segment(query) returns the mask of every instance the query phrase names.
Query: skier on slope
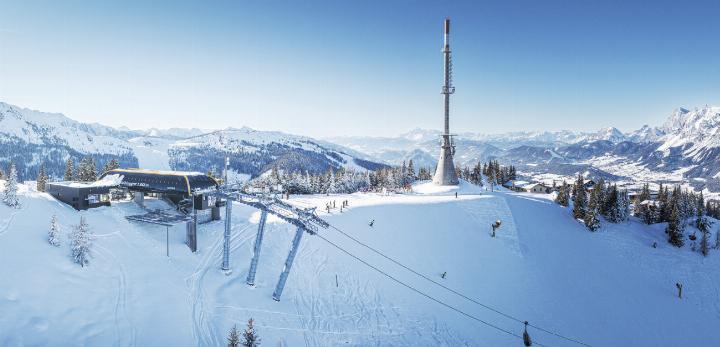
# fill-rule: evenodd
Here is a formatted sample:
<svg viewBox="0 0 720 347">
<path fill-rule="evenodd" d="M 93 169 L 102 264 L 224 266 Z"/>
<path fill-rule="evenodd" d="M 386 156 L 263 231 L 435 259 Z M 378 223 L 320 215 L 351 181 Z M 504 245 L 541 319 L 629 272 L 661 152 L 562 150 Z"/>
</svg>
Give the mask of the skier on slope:
<svg viewBox="0 0 720 347">
<path fill-rule="evenodd" d="M 374 225 L 375 220 L 374 219 L 370 221 L 369 224 L 370 227 L 373 227 Z"/>
<path fill-rule="evenodd" d="M 492 237 L 495 237 L 496 233 L 496 231 L 501 225 L 501 221 L 499 220 L 497 220 L 491 225 L 492 229 Z"/>
</svg>

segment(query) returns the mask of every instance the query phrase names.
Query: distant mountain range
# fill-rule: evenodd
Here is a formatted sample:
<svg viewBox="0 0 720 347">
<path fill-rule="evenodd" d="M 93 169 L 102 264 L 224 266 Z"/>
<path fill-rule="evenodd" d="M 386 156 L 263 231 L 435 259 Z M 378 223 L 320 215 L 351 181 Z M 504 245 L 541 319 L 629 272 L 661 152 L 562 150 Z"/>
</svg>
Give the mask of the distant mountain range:
<svg viewBox="0 0 720 347">
<path fill-rule="evenodd" d="M 238 173 L 257 176 L 275 166 L 286 170 L 318 172 L 340 167 L 372 170 L 413 160 L 415 167 L 434 167 L 438 156 L 440 131 L 416 129 L 395 137 L 335 137 L 322 140 L 271 131 L 259 131 L 248 128 L 216 130 L 190 129 L 159 129 L 137 130 L 77 122 L 61 114 L 35 111 L 0 102 L 0 168 L 6 169 L 10 159 L 16 163 L 23 179 L 34 179 L 41 161 L 45 163 L 51 175 L 59 178 L 64 171 L 66 158 L 73 158 L 77 161 L 88 155 L 95 157 L 99 167 L 112 158 L 120 159 L 121 166 L 220 172 L 226 156 L 231 158 L 231 168 Z M 705 106 L 691 110 L 683 108 L 674 110 L 662 125 L 653 127 L 647 125 L 626 134 L 611 126 L 595 132 L 556 131 L 530 132 L 523 131 L 499 134 L 459 133 L 456 138 L 457 152 L 455 158 L 460 165 L 471 165 L 492 159 L 516 165 L 522 175 L 566 178 L 581 172 L 618 181 L 686 182 L 700 189 L 720 190 L 720 107 Z"/>
<path fill-rule="evenodd" d="M 613 180 L 644 181 L 686 182 L 699 189 L 707 188 L 713 191 L 720 191 L 718 180 L 720 173 L 720 107 L 705 106 L 691 110 L 680 108 L 673 111 L 664 124 L 656 127 L 646 125 L 635 131 L 624 133 L 612 126 L 595 132 L 555 131 L 534 132 L 526 131 L 497 134 L 459 133 L 456 139 L 457 151 L 455 159 L 459 164 L 467 166 L 492 159 L 515 164 L 528 176 L 551 174 L 568 177 L 582 171 L 594 176 L 603 176 Z M 335 137 L 325 139 L 376 158 L 390 164 L 397 165 L 411 158 L 417 166 L 435 166 L 439 148 L 440 131 L 416 129 L 396 137 Z"/>
<path fill-rule="evenodd" d="M 374 161 L 369 157 L 347 148 L 306 137 L 267 131 L 258 131 L 247 128 L 209 131 L 197 129 L 137 130 L 77 122 L 61 114 L 36 111 L 0 102 L 0 167 L 6 172 L 10 161 L 15 162 L 21 179 L 35 179 L 41 162 L 45 164 L 50 175 L 60 179 L 64 172 L 66 159 L 73 158 L 77 163 L 82 157 L 89 156 L 95 157 L 99 170 L 109 159 L 118 159 L 122 167 L 141 167 L 153 169 L 170 169 L 221 172 L 226 157 L 230 157 L 230 168 L 239 173 L 256 176 L 274 166 L 291 171 L 325 172 L 330 168 L 376 169 L 387 165 Z"/>
</svg>

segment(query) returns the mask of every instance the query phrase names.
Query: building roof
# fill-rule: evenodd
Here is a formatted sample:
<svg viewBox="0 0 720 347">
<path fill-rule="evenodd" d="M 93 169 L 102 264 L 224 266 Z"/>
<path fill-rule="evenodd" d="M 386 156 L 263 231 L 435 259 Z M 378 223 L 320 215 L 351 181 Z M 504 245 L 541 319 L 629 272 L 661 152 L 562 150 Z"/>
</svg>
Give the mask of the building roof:
<svg viewBox="0 0 720 347">
<path fill-rule="evenodd" d="M 539 185 L 545 188 L 548 188 L 545 184 L 537 182 L 532 183 L 526 184 L 521 187 L 524 189 L 530 189 L 534 188 L 534 187 Z"/>
<path fill-rule="evenodd" d="M 109 175 L 105 175 L 99 180 L 91 182 L 69 181 L 64 181 L 48 182 L 45 184 L 75 188 L 81 188 L 104 187 L 114 187 L 119 185 L 122 179 L 121 175 L 114 174 Z"/>
<path fill-rule="evenodd" d="M 207 190 L 212 190 L 218 188 L 218 182 L 213 178 L 202 173 L 196 172 L 168 171 L 137 169 L 115 169 L 103 174 L 102 178 L 114 175 L 119 175 L 121 179 L 118 185 L 133 190 L 150 192 L 184 194 L 191 195 L 195 193 Z"/>
</svg>

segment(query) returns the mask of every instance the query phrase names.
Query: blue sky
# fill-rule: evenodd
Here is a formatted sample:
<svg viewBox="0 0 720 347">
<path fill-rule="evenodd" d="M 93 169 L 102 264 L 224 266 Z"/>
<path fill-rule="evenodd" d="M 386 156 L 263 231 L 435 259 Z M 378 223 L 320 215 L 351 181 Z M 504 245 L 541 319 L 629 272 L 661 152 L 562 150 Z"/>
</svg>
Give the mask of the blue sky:
<svg viewBox="0 0 720 347">
<path fill-rule="evenodd" d="M 0 0 L 0 101 L 45 111 L 61 112 L 77 120 L 132 128 L 167 127 L 223 128 L 244 126 L 315 136 L 361 135 L 394 135 L 415 128 L 442 128 L 441 86 L 442 82 L 442 22 L 446 16 L 451 18 L 456 93 L 452 98 L 451 127 L 454 132 L 471 131 L 494 133 L 516 130 L 592 130 L 611 125 L 627 131 L 645 124 L 659 124 L 675 108 L 720 104 L 720 27 L 717 23 L 720 2 L 684 1 L 339 1 L 18 1 Z"/>
</svg>

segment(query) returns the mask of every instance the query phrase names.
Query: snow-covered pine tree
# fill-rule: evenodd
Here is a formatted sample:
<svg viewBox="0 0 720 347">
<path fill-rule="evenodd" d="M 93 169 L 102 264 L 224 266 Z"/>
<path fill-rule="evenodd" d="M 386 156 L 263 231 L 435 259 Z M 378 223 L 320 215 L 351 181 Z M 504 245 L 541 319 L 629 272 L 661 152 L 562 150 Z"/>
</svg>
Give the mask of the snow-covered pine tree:
<svg viewBox="0 0 720 347">
<path fill-rule="evenodd" d="M 55 215 L 53 215 L 51 219 L 51 223 L 50 228 L 48 232 L 48 242 L 52 245 L 57 247 L 61 245 L 60 236 L 60 231 L 57 223 L 57 219 Z"/>
<path fill-rule="evenodd" d="M 600 226 L 600 221 L 599 217 L 600 209 L 600 192 L 603 188 L 597 186 L 592 189 L 590 196 L 588 199 L 588 204 L 587 208 L 585 212 L 584 219 L 585 226 L 591 231 L 596 231 Z"/>
<path fill-rule="evenodd" d="M 65 180 L 63 181 L 73 181 L 75 177 L 73 172 L 75 172 L 73 159 L 71 157 L 67 159 L 66 163 L 66 167 L 63 179 Z"/>
<path fill-rule="evenodd" d="M 704 198 L 702 192 L 698 196 L 697 200 L 696 215 L 696 219 L 695 224 L 696 228 L 703 232 L 708 232 L 712 224 L 712 222 L 707 219 L 705 212 L 705 205 Z"/>
<path fill-rule="evenodd" d="M 17 171 L 14 163 L 11 162 L 10 165 L 8 176 L 5 183 L 5 187 L 3 197 L 3 202 L 8 206 L 14 208 L 20 208 L 21 206 L 18 197 L 17 198 L 18 184 Z"/>
<path fill-rule="evenodd" d="M 640 217 L 643 221 L 644 223 L 648 225 L 652 224 L 656 222 L 658 218 L 658 214 L 656 210 L 652 206 L 647 204 L 643 204 L 641 207 L 641 212 Z"/>
<path fill-rule="evenodd" d="M 38 175 L 36 183 L 36 187 L 39 192 L 44 192 L 45 190 L 45 185 L 47 181 L 48 177 L 45 170 L 45 165 L 43 162 L 40 166 Z"/>
<path fill-rule="evenodd" d="M 626 189 L 621 192 L 623 193 L 618 193 L 618 217 L 619 221 L 627 221 L 629 217 L 630 213 L 630 200 Z"/>
<path fill-rule="evenodd" d="M 676 188 L 670 201 L 670 216 L 668 221 L 668 225 L 666 231 L 668 235 L 668 239 L 669 243 L 677 247 L 681 247 L 684 245 L 683 232 L 683 224 L 681 219 L 679 201 L 679 195 L 680 193 L 678 188 Z"/>
<path fill-rule="evenodd" d="M 76 176 L 77 180 L 83 182 L 87 182 L 94 181 L 95 172 L 94 161 L 91 157 L 84 157 L 80 162 L 77 168 Z"/>
<path fill-rule="evenodd" d="M 256 331 L 254 327 L 254 321 L 251 317 L 248 322 L 246 330 L 243 333 L 243 339 L 242 346 L 247 347 L 255 347 L 260 345 L 261 340 Z"/>
<path fill-rule="evenodd" d="M 408 163 L 407 170 L 407 175 L 408 183 L 411 184 L 416 180 L 416 177 L 414 165 L 412 159 L 410 159 Z"/>
<path fill-rule="evenodd" d="M 703 256 L 707 256 L 707 255 L 709 251 L 709 242 L 708 237 L 709 231 L 701 231 L 702 235 L 701 236 L 699 249 L 701 253 Z"/>
<path fill-rule="evenodd" d="M 556 197 L 555 202 L 564 207 L 567 207 L 569 204 L 569 192 L 570 188 L 564 180 L 563 183 L 560 187 L 558 191 L 558 193 Z"/>
<path fill-rule="evenodd" d="M 105 173 L 111 170 L 118 169 L 119 167 L 119 163 L 117 159 L 114 158 L 107 162 L 106 162 L 102 172 Z"/>
<path fill-rule="evenodd" d="M 93 182 L 97 180 L 97 173 L 96 164 L 94 158 L 90 157 L 87 157 L 87 166 L 86 181 L 89 182 Z"/>
<path fill-rule="evenodd" d="M 657 216 L 658 222 L 667 222 L 669 218 L 670 211 L 668 203 L 669 203 L 668 189 L 661 183 L 659 187 L 657 202 L 658 204 L 658 209 Z"/>
<path fill-rule="evenodd" d="M 230 331 L 228 339 L 228 347 L 239 347 L 240 340 L 240 336 L 236 326 L 235 324 L 232 329 Z"/>
<path fill-rule="evenodd" d="M 83 267 L 89 264 L 89 259 L 91 251 L 92 241 L 92 234 L 87 223 L 86 224 L 85 218 L 81 216 L 80 220 L 80 224 L 74 227 L 70 235 L 71 255 L 74 262 L 81 265 Z"/>
<path fill-rule="evenodd" d="M 605 208 L 604 215 L 610 223 L 616 223 L 621 221 L 620 214 L 620 197 L 616 185 L 612 185 L 607 188 L 605 195 L 605 200 L 602 205 L 606 207 Z"/>
<path fill-rule="evenodd" d="M 598 213 L 602 215 L 606 215 L 607 209 L 610 207 L 605 205 L 606 201 L 606 196 L 607 188 L 604 180 L 601 176 L 598 180 L 593 188 L 597 196 L 598 208 Z"/>
<path fill-rule="evenodd" d="M 330 194 L 334 194 L 338 193 L 338 190 L 336 176 L 335 171 L 332 169 L 328 170 L 330 171 L 328 177 L 328 185 L 327 192 Z"/>
<path fill-rule="evenodd" d="M 584 179 L 582 174 L 578 174 L 578 177 L 573 187 L 573 217 L 576 219 L 584 220 L 585 216 L 585 212 L 587 204 L 587 200 L 586 193 L 584 185 Z"/>
</svg>

